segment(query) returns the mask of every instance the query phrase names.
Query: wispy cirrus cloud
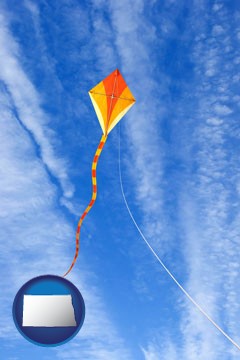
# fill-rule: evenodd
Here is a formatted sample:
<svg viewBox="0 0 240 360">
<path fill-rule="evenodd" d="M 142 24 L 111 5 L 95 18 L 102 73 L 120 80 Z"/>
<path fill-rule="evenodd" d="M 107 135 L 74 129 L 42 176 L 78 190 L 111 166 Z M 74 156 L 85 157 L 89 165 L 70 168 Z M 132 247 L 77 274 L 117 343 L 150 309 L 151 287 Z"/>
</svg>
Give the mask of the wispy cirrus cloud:
<svg viewBox="0 0 240 360">
<path fill-rule="evenodd" d="M 1 263 L 4 270 L 8 275 L 1 283 L 6 289 L 1 296 L 2 311 L 1 322 L 1 339 L 11 339 L 12 344 L 16 341 L 24 342 L 14 327 L 11 317 L 11 304 L 16 292 L 26 280 L 44 273 L 63 273 L 65 269 L 64 264 L 69 264 L 70 258 L 65 255 L 65 245 L 74 235 L 74 230 L 63 214 L 55 206 L 57 193 L 54 185 L 49 180 L 48 175 L 41 161 L 34 155 L 34 147 L 28 134 L 19 124 L 8 106 L 7 94 L 1 93 L 2 104 L 0 108 L 1 118 L 1 142 L 4 152 L 0 162 L 2 171 L 0 184 L 2 204 L 0 211 L 1 221 Z M 87 312 L 84 326 L 79 336 L 73 340 L 65 352 L 61 350 L 57 354 L 57 358 L 70 359 L 78 358 L 80 353 L 86 359 L 102 359 L 108 355 L 117 360 L 122 353 L 126 359 L 130 358 L 129 353 L 110 320 L 99 290 L 92 279 L 87 266 L 84 272 L 84 262 L 82 258 L 82 266 L 81 279 L 76 277 L 72 279 L 82 292 L 87 305 Z M 91 283 L 91 292 L 88 288 Z"/>
<path fill-rule="evenodd" d="M 164 252 L 170 245 L 171 241 L 164 229 L 166 218 L 163 209 L 162 183 L 164 155 L 165 151 L 164 144 L 159 141 L 161 130 L 162 118 L 165 113 L 165 105 L 160 101 L 161 96 L 167 97 L 168 78 L 163 74 L 161 85 L 155 80 L 153 74 L 159 71 L 157 64 L 151 56 L 151 48 L 155 46 L 156 28 L 145 15 L 145 2 L 140 0 L 133 4 L 125 1 L 119 3 L 109 2 L 108 11 L 111 18 L 111 25 L 112 29 L 109 33 L 109 38 L 99 45 L 99 52 L 104 53 L 103 48 L 109 42 L 115 51 L 114 55 L 107 62 L 109 68 L 114 61 L 119 65 L 128 80 L 130 88 L 137 100 L 137 106 L 132 109 L 123 123 L 124 132 L 123 136 L 129 149 L 125 155 L 123 150 L 124 162 L 131 176 L 134 186 L 130 187 L 136 196 L 135 200 L 137 205 L 145 207 L 143 222 L 146 233 L 158 248 L 160 252 Z M 95 1 L 95 6 L 100 8 L 99 4 Z M 149 9 L 154 4 L 150 2 Z M 159 98 L 155 97 L 156 92 Z M 161 237 L 161 241 L 156 240 Z"/>
<path fill-rule="evenodd" d="M 237 340 L 239 329 L 236 320 L 239 316 L 237 280 L 239 273 L 238 249 L 239 245 L 239 186 L 237 145 L 240 133 L 236 113 L 239 103 L 237 85 L 239 80 L 238 67 L 239 27 L 224 3 L 216 2 L 210 7 L 207 1 L 197 1 L 188 9 L 177 1 L 155 2 L 111 2 L 107 4 L 100 0 L 91 2 L 92 7 L 86 10 L 74 1 L 70 4 L 59 2 L 53 10 L 69 9 L 64 27 L 69 29 L 69 39 L 88 34 L 85 46 L 68 55 L 86 61 L 91 60 L 100 79 L 117 65 L 121 68 L 138 103 L 124 120 L 124 181 L 130 191 L 128 195 L 146 234 L 154 246 L 167 261 L 179 280 L 183 279 L 190 293 L 217 322 Z M 21 62 L 21 47 L 12 36 L 5 18 L 1 24 L 2 35 L 1 42 L 7 63 L 0 70 L 3 83 L 1 90 L 1 105 L 2 121 L 4 152 L 1 169 L 7 169 L 0 180 L 2 192 L 3 205 L 0 209 L 3 227 L 0 232 L 3 241 L 9 233 L 9 242 L 2 241 L 1 256 L 9 277 L 4 284 L 6 289 L 10 280 L 14 287 L 4 293 L 8 302 L 4 312 L 11 317 L 9 299 L 24 282 L 42 271 L 54 272 L 68 262 L 64 243 L 74 237 L 74 230 L 62 211 L 56 205 L 59 201 L 59 184 L 66 197 L 62 200 L 72 212 L 77 212 L 71 198 L 73 188 L 68 177 L 68 163 L 56 153 L 54 146 L 55 134 L 51 132 L 51 124 L 47 115 L 42 109 L 42 100 Z M 143 295 L 140 300 L 145 305 L 145 295 L 152 296 L 142 312 L 147 319 L 143 319 L 144 331 L 135 330 L 138 343 L 146 360 L 183 358 L 189 360 L 201 360 L 207 356 L 209 360 L 237 358 L 238 354 L 192 305 L 183 298 L 152 266 L 147 266 L 147 251 L 138 239 L 130 257 L 136 271 L 136 290 Z M 81 279 L 72 278 L 79 287 L 88 305 L 86 322 L 79 336 L 64 348 L 53 350 L 54 356 L 65 359 L 78 359 L 80 354 L 87 359 L 126 359 L 134 358 L 119 335 L 104 302 L 100 287 L 91 275 L 91 268 L 82 259 Z M 47 52 L 39 26 L 41 14 L 31 1 L 25 1 L 25 6 L 35 19 L 35 29 L 38 33 L 37 41 L 43 53 Z M 77 35 L 79 21 L 88 16 L 90 26 Z M 13 327 L 2 327 L 2 336 L 6 338 L 17 336 Z M 160 341 L 146 341 L 153 328 Z M 8 259 L 13 245 L 15 251 L 10 262 L 17 267 L 13 270 Z M 95 78 L 97 73 L 89 72 L 84 79 Z M 171 329 L 168 340 L 165 335 L 165 328 Z M 165 295 L 168 304 L 162 303 Z M 114 133 L 111 138 L 116 141 Z"/>
<path fill-rule="evenodd" d="M 177 27 L 163 26 L 162 33 L 148 23 L 148 18 L 143 15 L 145 3 L 140 1 L 135 4 L 123 2 L 116 4 L 111 2 L 109 9 L 115 34 L 115 45 L 127 75 L 137 87 L 132 89 L 138 101 L 138 110 L 129 115 L 125 133 L 129 142 L 132 156 L 129 167 L 129 173 L 134 180 L 137 204 L 141 207 L 144 218 L 143 225 L 147 235 L 163 255 L 164 241 L 169 240 L 167 247 L 169 251 L 176 235 L 169 230 L 171 220 L 163 213 L 166 206 L 165 198 L 169 198 L 169 190 L 165 184 L 173 185 L 176 202 L 176 221 L 173 225 L 184 232 L 178 236 L 182 242 L 177 244 L 183 254 L 184 267 L 189 291 L 213 318 L 221 324 L 227 324 L 228 330 L 237 340 L 237 326 L 231 319 L 239 312 L 237 300 L 236 277 L 239 271 L 235 257 L 237 253 L 234 241 L 238 232 L 237 209 L 232 207 L 232 199 L 238 195 L 238 180 L 236 156 L 229 140 L 238 138 L 237 121 L 235 111 L 238 102 L 231 101 L 235 92 L 234 85 L 238 70 L 231 65 L 237 61 L 237 51 L 230 34 L 237 23 L 230 22 L 230 14 L 222 3 L 217 3 L 205 14 L 206 1 L 200 4 L 196 2 L 194 8 L 189 13 L 185 29 L 195 23 L 193 34 L 181 34 L 181 39 L 189 43 L 189 63 L 192 67 L 192 83 L 186 81 L 185 92 L 180 98 L 171 102 L 163 90 L 169 86 L 170 80 L 165 76 L 161 85 L 155 81 L 153 74 L 160 65 L 150 56 L 157 33 L 162 36 L 161 49 L 165 51 L 163 39 L 179 38 Z M 183 343 L 175 346 L 181 346 L 183 357 L 187 359 L 202 359 L 207 353 L 209 359 L 217 359 L 223 352 L 237 356 L 235 350 L 197 311 L 191 304 L 186 303 L 186 307 L 181 313 L 182 321 L 179 325 L 184 337 Z M 173 116 L 175 122 L 183 121 L 183 125 L 178 134 L 169 126 L 172 133 L 176 135 L 176 145 L 166 144 L 162 131 L 160 119 L 167 114 Z M 173 151 L 177 153 L 176 159 L 183 162 L 182 168 L 174 174 L 175 184 L 170 180 L 167 171 L 166 151 Z M 174 17 L 173 9 L 169 5 L 170 13 L 163 18 L 161 24 L 171 24 L 170 17 Z M 147 357 L 156 356 L 157 351 L 149 345 L 148 350 L 144 350 Z M 177 107 L 175 116 L 166 108 L 166 104 Z M 187 106 L 190 97 L 197 103 L 196 107 Z M 138 88 L 145 88 L 144 96 L 138 92 Z M 231 309 L 226 305 L 225 301 L 231 301 Z M 165 99 L 165 105 L 161 100 L 161 96 Z M 179 144 L 184 147 L 176 149 Z"/>
<path fill-rule="evenodd" d="M 239 70 L 232 65 L 232 61 L 237 55 L 237 48 L 233 44 L 230 34 L 236 23 L 230 21 L 231 15 L 221 3 L 213 7 L 202 19 L 201 28 L 206 30 L 201 33 L 201 39 L 197 36 L 193 50 L 196 75 L 200 76 L 196 78 L 196 97 L 198 105 L 193 114 L 194 128 L 191 147 L 191 160 L 189 164 L 194 171 L 190 172 L 191 177 L 187 181 L 187 189 L 182 191 L 182 221 L 186 243 L 185 252 L 185 258 L 189 266 L 189 273 L 188 288 L 192 295 L 215 320 L 238 342 L 238 325 L 233 319 L 239 312 L 237 275 L 239 271 L 238 262 L 236 258 L 239 241 L 235 242 L 239 229 L 238 223 L 239 215 L 237 204 L 239 200 L 239 193 L 238 189 L 239 179 L 237 168 L 235 141 L 239 138 L 238 121 L 235 111 L 237 104 L 233 101 L 234 87 L 233 82 L 229 81 Z M 204 318 L 197 314 L 191 304 L 186 304 L 188 315 L 183 324 L 182 328 L 186 341 L 183 353 L 184 358 L 191 359 L 202 359 L 207 353 L 209 359 L 217 359 L 223 354 L 234 359 L 238 357 L 238 351 L 225 339 L 211 327 Z M 207 22 L 211 24 L 209 29 L 205 26 Z"/>
<path fill-rule="evenodd" d="M 163 360 L 172 360 L 179 359 L 181 355 L 182 354 L 178 351 L 181 349 L 177 349 L 175 344 L 173 342 L 169 341 L 165 340 L 167 341 L 161 341 L 161 344 L 156 341 L 151 341 L 146 348 L 142 348 L 142 351 L 144 355 L 144 359 L 147 360 L 157 360 L 160 358 Z"/>
<path fill-rule="evenodd" d="M 27 280 L 43 273 L 57 273 L 61 274 L 65 271 L 66 265 L 70 263 L 71 255 L 67 256 L 67 244 L 71 242 L 74 237 L 74 229 L 70 221 L 59 205 L 59 187 L 62 189 L 66 198 L 72 197 L 73 187 L 68 177 L 67 172 L 68 167 L 65 159 L 61 158 L 54 150 L 54 143 L 56 134 L 51 131 L 48 115 L 43 110 L 41 104 L 41 96 L 32 82 L 21 61 L 22 54 L 20 46 L 9 29 L 7 13 L 1 12 L 0 33 L 1 65 L 0 76 L 1 80 L 0 95 L 0 139 L 2 151 L 0 162 L 1 173 L 0 182 L 0 190 L 1 204 L 0 209 L 1 227 L 0 231 L 1 245 L 1 265 L 5 275 L 0 285 L 5 289 L 0 295 L 1 309 L 1 345 L 10 358 L 14 356 L 14 349 L 21 348 L 18 355 L 20 360 L 24 350 L 30 351 L 32 345 L 24 340 L 17 331 L 14 326 L 11 313 L 12 302 L 17 291 Z M 89 266 L 85 266 L 82 258 L 82 266 L 81 277 L 72 278 L 81 291 L 88 306 L 84 326 L 80 334 L 60 351 L 56 349 L 50 349 L 51 355 L 61 359 L 79 359 L 79 355 L 85 359 L 104 359 L 109 358 L 118 360 L 122 355 L 126 360 L 131 358 L 130 351 L 126 348 L 124 341 L 118 333 L 106 308 L 103 297 Z M 45 353 L 43 349 L 38 347 L 34 350 L 35 358 L 48 359 L 50 355 Z"/>
<path fill-rule="evenodd" d="M 45 166 L 50 172 L 60 183 L 64 193 L 64 196 L 71 197 L 74 190 L 73 186 L 69 180 L 67 174 L 67 164 L 65 159 L 57 157 L 54 153 L 54 134 L 52 137 L 52 131 L 50 128 L 50 121 L 47 115 L 43 112 L 42 107 L 41 98 L 34 86 L 26 74 L 20 62 L 20 59 L 23 55 L 16 40 L 11 35 L 9 31 L 6 19 L 6 14 L 2 11 L 0 19 L 0 44 L 1 48 L 0 73 L 1 79 L 10 95 L 12 104 L 17 115 L 19 121 L 30 133 L 36 145 L 36 151 L 38 151 Z"/>
</svg>

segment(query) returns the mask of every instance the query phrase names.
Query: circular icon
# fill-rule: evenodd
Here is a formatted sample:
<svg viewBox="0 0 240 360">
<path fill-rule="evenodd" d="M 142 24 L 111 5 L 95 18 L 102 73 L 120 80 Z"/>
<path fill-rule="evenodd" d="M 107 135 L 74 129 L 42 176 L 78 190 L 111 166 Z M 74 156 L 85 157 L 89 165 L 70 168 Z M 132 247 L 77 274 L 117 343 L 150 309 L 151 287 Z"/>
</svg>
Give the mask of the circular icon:
<svg viewBox="0 0 240 360">
<path fill-rule="evenodd" d="M 83 298 L 78 289 L 69 281 L 62 277 L 51 275 L 43 275 L 30 280 L 21 287 L 15 297 L 13 305 L 13 319 L 18 330 L 26 339 L 35 344 L 42 346 L 55 346 L 63 344 L 72 339 L 78 332 L 82 326 L 85 315 L 85 306 Z"/>
</svg>

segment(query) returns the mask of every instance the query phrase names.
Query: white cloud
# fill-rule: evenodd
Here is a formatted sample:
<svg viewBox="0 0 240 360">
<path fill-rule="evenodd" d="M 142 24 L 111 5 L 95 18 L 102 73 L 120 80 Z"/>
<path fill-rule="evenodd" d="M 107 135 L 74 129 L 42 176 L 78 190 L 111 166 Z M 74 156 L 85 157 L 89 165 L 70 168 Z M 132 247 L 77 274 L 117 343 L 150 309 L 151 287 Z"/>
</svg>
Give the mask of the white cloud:
<svg viewBox="0 0 240 360">
<path fill-rule="evenodd" d="M 223 34 L 224 32 L 224 30 L 222 26 L 220 25 L 214 25 L 213 28 L 212 32 L 213 36 L 217 36 Z"/>
<path fill-rule="evenodd" d="M 231 108 L 224 104 L 223 104 L 218 103 L 214 105 L 214 110 L 215 110 L 217 115 L 221 115 L 223 116 L 231 114 L 232 112 Z"/>
<path fill-rule="evenodd" d="M 4 111 L 1 107 L 1 138 L 4 154 L 0 161 L 2 172 L 0 182 L 0 196 L 3 201 L 0 208 L 1 224 L 0 234 L 1 242 L 1 264 L 8 276 L 2 281 L 2 285 L 5 289 L 1 296 L 2 311 L 1 322 L 2 323 L 0 337 L 10 341 L 13 347 L 16 341 L 23 341 L 14 326 L 11 317 L 11 302 L 17 291 L 27 280 L 44 273 L 63 274 L 71 260 L 71 254 L 67 256 L 67 245 L 74 237 L 74 230 L 59 210 L 55 207 L 56 197 L 55 186 L 51 184 L 43 165 L 34 155 L 34 148 L 28 135 L 9 111 Z M 85 360 L 93 358 L 97 360 L 109 357 L 118 360 L 122 353 L 126 359 L 130 358 L 129 353 L 111 321 L 104 304 L 103 298 L 99 289 L 93 286 L 93 282 L 84 263 L 84 259 L 81 259 L 81 276 L 71 276 L 72 280 L 83 294 L 87 307 L 86 318 L 82 329 L 77 337 L 71 342 L 66 350 L 56 351 L 57 358 L 78 359 L 81 353 Z"/>
<path fill-rule="evenodd" d="M 178 213 L 181 221 L 181 230 L 184 234 L 182 246 L 188 288 L 191 294 L 220 324 L 226 324 L 236 339 L 239 329 L 235 320 L 239 314 L 238 304 L 239 292 L 236 286 L 238 276 L 239 214 L 232 212 L 231 201 L 239 202 L 235 187 L 240 183 L 238 176 L 233 173 L 239 166 L 232 152 L 224 149 L 225 133 L 237 141 L 236 122 L 232 129 L 226 123 L 225 115 L 234 115 L 231 107 L 219 101 L 218 91 L 229 97 L 229 79 L 236 77 L 231 71 L 223 66 L 221 49 L 214 41 L 206 43 L 206 38 L 203 33 L 196 46 L 194 61 L 199 82 L 191 85 L 189 90 L 195 97 L 197 104 L 194 115 L 194 127 L 189 130 L 191 139 L 190 145 L 188 137 L 189 154 L 178 151 L 187 164 L 197 169 L 195 175 L 188 177 L 181 186 Z M 67 197 L 73 192 L 67 176 L 67 164 L 54 154 L 48 129 L 50 122 L 41 109 L 41 99 L 21 66 L 19 46 L 9 33 L 6 25 L 2 21 L 0 43 L 8 63 L 1 67 L 0 72 L 11 95 L 2 93 L 2 141 L 5 151 L 2 158 L 1 197 L 3 201 L 0 211 L 3 226 L 0 231 L 0 236 L 4 240 L 7 233 L 9 242 L 2 241 L 1 255 L 9 277 L 5 281 L 5 287 L 11 281 L 14 288 L 7 289 L 4 295 L 9 299 L 24 282 L 44 269 L 53 273 L 67 262 L 62 243 L 74 235 L 74 231 L 61 212 L 56 210 L 56 189 L 45 170 L 50 170 L 60 181 Z M 132 160 L 125 163 L 136 187 L 136 201 L 142 208 L 147 234 L 156 245 L 161 247 L 161 253 L 171 248 L 171 241 L 163 247 L 154 240 L 165 236 L 165 222 L 163 202 L 163 179 L 164 145 L 160 142 L 161 136 L 159 122 L 166 111 L 161 99 L 169 80 L 163 76 L 161 86 L 156 81 L 154 75 L 158 65 L 152 57 L 151 47 L 156 30 L 145 18 L 143 1 L 133 2 L 110 2 L 113 29 L 104 20 L 104 15 L 99 14 L 93 25 L 98 33 L 99 67 L 111 68 L 118 57 L 118 50 L 129 85 L 137 99 L 137 106 L 125 120 L 125 135 L 131 150 Z M 78 359 L 81 351 L 85 359 L 129 359 L 130 355 L 112 323 L 103 302 L 100 290 L 96 288 L 89 290 L 89 280 L 86 272 L 81 272 L 81 280 L 72 277 L 81 290 L 88 305 L 88 311 L 84 327 L 77 338 L 71 342 L 71 347 L 57 352 L 58 357 L 64 359 Z M 151 342 L 142 350 L 146 360 L 165 359 L 175 360 L 181 354 L 187 360 L 203 360 L 208 353 L 208 360 L 214 360 L 226 353 L 237 359 L 237 355 L 227 343 L 197 311 L 187 301 L 181 313 L 181 329 L 185 342 L 179 351 L 179 338 L 176 342 L 166 342 L 164 350 L 159 344 Z M 6 338 L 17 336 L 12 326 L 2 328 Z M 166 36 L 175 30 L 170 22 L 166 21 Z M 13 101 L 19 115 L 20 123 L 11 111 L 12 106 Z M 41 148 L 42 156 L 36 158 L 36 144 Z M 11 269 L 8 260 L 14 246 L 11 262 L 16 268 Z M 68 199 L 62 202 L 75 211 Z M 93 3 L 101 8 L 104 3 L 100 1 Z M 218 11 L 221 7 L 215 3 L 213 10 Z M 229 214 L 234 217 L 228 224 L 227 219 Z M 139 88 L 145 88 L 143 97 Z M 203 74 L 212 77 L 210 82 Z M 219 34 L 220 29 L 215 27 L 215 32 Z M 10 315 L 9 306 L 5 312 Z M 179 136 L 184 136 L 183 129 Z M 28 257 L 23 264 L 22 259 Z M 191 125 L 188 114 L 187 120 Z"/>
<path fill-rule="evenodd" d="M 195 166 L 195 171 L 187 182 L 186 188 L 181 195 L 182 210 L 181 214 L 185 243 L 185 258 L 189 267 L 188 291 L 216 322 L 239 343 L 238 337 L 239 325 L 232 320 L 239 312 L 237 297 L 238 290 L 237 277 L 239 270 L 235 268 L 235 252 L 239 245 L 234 242 L 239 231 L 237 220 L 239 216 L 237 208 L 233 204 L 233 199 L 239 200 L 237 189 L 239 181 L 235 151 L 228 139 L 238 141 L 238 123 L 233 111 L 232 100 L 236 101 L 232 95 L 232 91 L 230 79 L 235 76 L 235 70 L 230 61 L 222 55 L 223 49 L 230 41 L 229 28 L 223 31 L 217 28 L 218 32 L 222 36 L 220 44 L 210 37 L 210 42 L 202 41 L 198 42 L 195 47 L 196 51 L 194 60 L 196 69 L 199 75 L 198 90 L 196 96 L 199 104 L 195 116 L 196 124 L 192 139 L 192 157 L 191 166 Z M 203 359 L 208 353 L 208 359 L 218 359 L 224 354 L 234 359 L 239 357 L 238 351 L 199 314 L 195 310 L 190 303 L 186 302 L 187 317 L 182 322 L 182 329 L 185 339 L 185 345 L 183 349 L 183 357 L 190 360 Z M 206 64 L 209 60 L 213 66 L 212 79 L 208 80 L 202 75 L 202 70 L 206 68 Z M 223 11 L 224 23 L 228 25 L 229 19 Z M 226 105 L 223 101 L 231 101 L 231 105 Z M 226 115 L 231 120 L 226 119 Z"/>
<path fill-rule="evenodd" d="M 24 0 L 24 6 L 32 13 L 34 17 L 37 17 L 39 14 L 39 10 L 36 4 L 33 2 L 29 0 Z"/>
<path fill-rule="evenodd" d="M 232 170 L 228 162 L 231 152 L 224 148 L 225 142 L 230 130 L 226 123 L 225 116 L 234 114 L 231 106 L 219 101 L 218 91 L 222 91 L 222 101 L 230 99 L 229 80 L 232 76 L 230 62 L 222 58 L 222 41 L 225 49 L 230 48 L 228 29 L 214 24 L 212 36 L 222 36 L 221 43 L 214 38 L 202 35 L 193 50 L 196 81 L 187 91 L 194 93 L 198 108 L 193 110 L 195 118 L 194 125 L 190 122 L 188 109 L 179 117 L 179 121 L 185 116 L 192 127 L 189 132 L 182 130 L 182 136 L 188 134 L 191 138 L 183 138 L 182 143 L 186 142 L 192 153 L 187 154 L 178 149 L 181 159 L 185 157 L 190 167 L 196 168 L 195 173 L 184 179 L 179 196 L 180 209 L 178 212 L 183 233 L 181 236 L 185 263 L 187 267 L 186 273 L 189 292 L 210 315 L 221 325 L 227 324 L 227 329 L 236 340 L 238 326 L 231 321 L 238 308 L 234 280 L 237 272 L 233 268 L 231 256 L 232 247 L 229 241 L 229 226 L 227 219 L 231 211 L 231 196 L 236 196 L 235 184 L 237 180 L 231 173 L 231 181 L 228 182 L 228 172 Z M 132 176 L 136 185 L 136 197 L 145 217 L 144 229 L 147 233 L 147 238 L 164 238 L 163 191 L 162 179 L 163 174 L 164 148 L 160 143 L 161 135 L 157 130 L 158 120 L 164 112 L 164 107 L 158 99 L 161 95 L 163 83 L 166 88 L 168 83 L 164 77 L 161 85 L 156 86 L 153 75 L 155 67 L 154 58 L 149 62 L 149 44 L 140 34 L 142 25 L 148 21 L 142 15 L 142 6 L 136 7 L 130 3 L 124 2 L 116 4 L 111 2 L 112 20 L 116 33 L 116 43 L 123 65 L 130 80 L 137 84 L 133 92 L 137 100 L 137 110 L 129 114 L 126 131 L 131 149 L 132 158 L 129 162 L 129 172 Z M 208 354 L 208 360 L 216 360 L 224 353 L 238 355 L 233 347 L 196 309 L 191 303 L 187 302 L 182 314 L 182 332 L 186 344 L 181 347 L 184 360 L 202 360 Z M 151 344 L 142 350 L 146 359 L 159 359 L 159 349 Z M 149 88 L 144 94 L 154 94 L 156 87 L 158 96 L 142 98 L 138 91 L 139 87 Z M 206 17 L 198 21 L 199 33 L 206 25 Z M 231 301 L 231 311 L 224 313 L 223 308 L 226 301 Z M 232 298 L 226 290 L 226 282 L 233 292 Z M 172 344 L 173 350 L 171 355 L 174 359 L 177 345 Z M 151 117 L 145 109 L 144 101 L 151 110 Z M 218 12 L 223 5 L 215 5 L 213 10 Z M 141 80 L 136 75 L 140 70 Z M 158 215 L 159 221 L 154 217 L 154 213 Z M 165 33 L 171 32 L 170 26 Z M 195 16 L 190 22 L 196 21 Z M 128 36 L 128 46 L 125 45 Z M 160 254 L 165 253 L 161 248 Z M 171 241 L 167 246 L 171 248 Z M 184 102 L 181 107 L 187 106 Z M 158 175 L 153 172 L 157 169 Z M 236 169 L 236 163 L 232 166 Z"/>
<path fill-rule="evenodd" d="M 219 3 L 215 3 L 213 6 L 213 10 L 214 12 L 218 12 L 223 6 L 223 4 Z"/>
<path fill-rule="evenodd" d="M 58 157 L 54 152 L 52 143 L 55 135 L 48 131 L 49 122 L 47 117 L 41 108 L 41 99 L 19 60 L 20 48 L 8 30 L 5 21 L 1 14 L 0 37 L 0 46 L 4 59 L 0 58 L 0 76 L 4 84 L 0 89 L 0 140 L 1 144 L 0 173 L 0 196 L 1 200 L 0 213 L 1 224 L 0 233 L 0 256 L 1 264 L 5 274 L 1 283 L 2 290 L 0 295 L 1 311 L 0 321 L 1 325 L 0 337 L 4 344 L 11 342 L 11 348 L 23 347 L 28 345 L 14 327 L 11 312 L 12 301 L 17 291 L 25 282 L 34 277 L 46 273 L 62 275 L 66 269 L 66 264 L 70 263 L 72 254 L 68 255 L 67 245 L 74 239 L 74 230 L 72 225 L 58 206 L 57 187 L 52 181 L 49 175 L 50 170 L 58 180 L 64 191 L 66 197 L 71 196 L 73 189 L 67 175 L 67 166 L 64 160 Z M 61 350 L 51 349 L 55 358 L 78 359 L 83 356 L 87 360 L 93 359 L 100 360 L 108 358 L 118 360 L 122 356 L 126 359 L 130 359 L 130 354 L 114 325 L 104 303 L 103 297 L 99 288 L 95 283 L 89 269 L 82 258 L 80 276 L 71 277 L 82 293 L 87 306 L 86 318 L 82 329 L 75 339 Z M 38 156 L 37 146 L 40 147 L 41 156 Z M 49 357 L 42 353 L 42 359 Z"/>
<path fill-rule="evenodd" d="M 157 83 L 152 75 L 157 66 L 152 60 L 150 48 L 155 38 L 155 30 L 153 25 L 149 23 L 144 14 L 144 2 L 140 1 L 132 3 L 123 0 L 121 3 L 111 2 L 110 7 L 113 25 L 116 37 L 115 43 L 123 64 L 122 68 L 127 77 L 130 87 L 137 100 L 135 109 L 130 112 L 127 119 L 124 119 L 124 137 L 127 141 L 130 151 L 128 154 L 131 158 L 128 163 L 130 172 L 137 187 L 134 188 L 138 204 L 144 204 L 145 226 L 146 233 L 152 240 L 160 236 L 164 238 L 163 234 L 164 214 L 162 206 L 162 171 L 163 155 L 164 151 L 160 143 L 159 130 L 160 123 L 166 107 L 155 96 L 156 90 L 160 97 L 165 90 L 166 80 L 163 76 L 161 84 Z M 164 251 L 164 245 L 161 243 L 161 251 Z M 168 246 L 171 246 L 169 238 Z"/>
<path fill-rule="evenodd" d="M 22 67 L 20 62 L 21 52 L 16 41 L 9 32 L 4 15 L 3 11 L 0 16 L 0 46 L 2 55 L 0 59 L 0 76 L 11 96 L 11 100 L 16 109 L 21 123 L 31 134 L 37 146 L 39 146 L 41 158 L 44 164 L 60 183 L 64 192 L 64 196 L 71 197 L 73 194 L 74 189 L 68 178 L 67 171 L 67 164 L 65 160 L 57 157 L 54 153 L 54 149 L 52 131 L 49 126 L 50 124 L 48 117 L 41 108 L 41 98 L 34 86 L 27 76 Z"/>
<path fill-rule="evenodd" d="M 207 119 L 207 123 L 214 126 L 219 126 L 223 124 L 223 120 L 219 118 L 215 117 L 212 117 Z"/>
<path fill-rule="evenodd" d="M 160 360 L 158 359 L 165 360 L 173 360 L 180 359 L 181 353 L 180 355 L 179 350 L 176 349 L 176 344 L 168 340 L 169 341 L 164 341 L 160 344 L 156 343 L 156 341 L 154 342 L 150 342 L 146 348 L 142 348 L 142 351 L 144 355 L 144 359 L 147 360 Z"/>
</svg>

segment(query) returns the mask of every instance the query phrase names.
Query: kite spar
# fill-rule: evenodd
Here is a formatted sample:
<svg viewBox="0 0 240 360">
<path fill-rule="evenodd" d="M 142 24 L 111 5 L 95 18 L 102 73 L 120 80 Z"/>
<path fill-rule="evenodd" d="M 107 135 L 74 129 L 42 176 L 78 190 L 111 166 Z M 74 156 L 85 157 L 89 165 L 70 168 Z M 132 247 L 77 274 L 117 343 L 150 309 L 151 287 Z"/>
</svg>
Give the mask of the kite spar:
<svg viewBox="0 0 240 360">
<path fill-rule="evenodd" d="M 97 196 L 97 182 L 96 171 L 99 158 L 107 139 L 109 133 L 127 112 L 135 103 L 135 99 L 132 94 L 123 77 L 118 69 L 116 69 L 102 81 L 89 91 L 89 95 L 90 97 L 102 129 L 103 133 L 92 162 L 92 196 L 88 205 L 79 220 L 76 232 L 76 241 L 75 254 L 72 262 L 67 272 L 62 276 L 64 277 L 71 271 L 76 262 L 79 253 L 80 241 L 80 231 L 84 219 L 95 203 Z"/>
</svg>

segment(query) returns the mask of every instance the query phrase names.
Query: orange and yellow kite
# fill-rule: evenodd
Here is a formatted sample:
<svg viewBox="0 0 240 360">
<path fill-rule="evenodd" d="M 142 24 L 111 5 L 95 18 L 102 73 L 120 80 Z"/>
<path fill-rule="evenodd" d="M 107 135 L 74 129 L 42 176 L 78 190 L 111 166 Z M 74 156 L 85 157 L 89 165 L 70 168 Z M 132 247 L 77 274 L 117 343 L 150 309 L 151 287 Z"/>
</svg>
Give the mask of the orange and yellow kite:
<svg viewBox="0 0 240 360">
<path fill-rule="evenodd" d="M 97 195 L 97 187 L 96 170 L 99 158 L 109 133 L 132 106 L 135 102 L 135 99 L 132 94 L 123 77 L 118 69 L 116 69 L 102 81 L 89 91 L 89 94 L 95 110 L 103 132 L 101 139 L 96 151 L 92 164 L 92 198 L 82 215 L 78 223 L 76 234 L 76 246 L 74 258 L 71 265 L 68 270 L 64 275 L 64 277 L 71 271 L 77 259 L 79 252 L 79 247 L 80 231 L 82 223 L 87 214 L 95 203 Z"/>
</svg>

